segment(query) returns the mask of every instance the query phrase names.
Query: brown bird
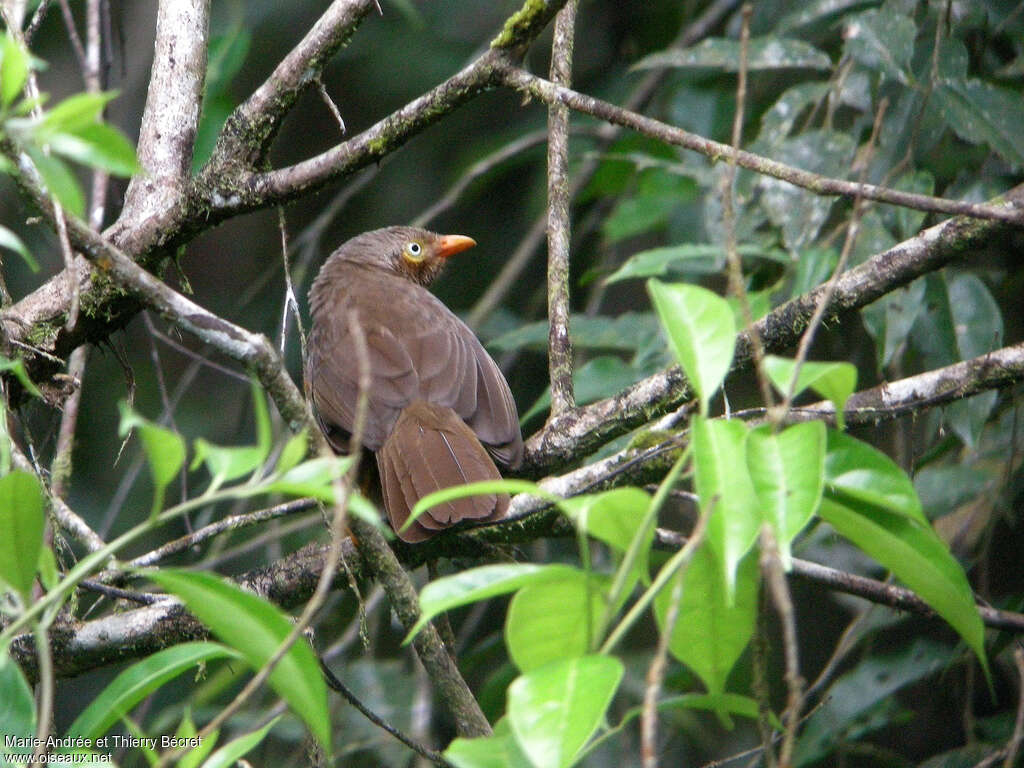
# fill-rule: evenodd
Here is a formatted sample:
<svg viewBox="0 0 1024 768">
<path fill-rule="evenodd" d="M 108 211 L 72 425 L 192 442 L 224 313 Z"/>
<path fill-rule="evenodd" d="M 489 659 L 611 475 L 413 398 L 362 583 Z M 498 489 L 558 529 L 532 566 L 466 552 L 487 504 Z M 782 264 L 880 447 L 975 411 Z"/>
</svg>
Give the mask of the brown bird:
<svg viewBox="0 0 1024 768">
<path fill-rule="evenodd" d="M 350 316 L 353 311 L 367 343 L 371 383 L 362 446 L 375 453 L 384 505 L 393 528 L 399 531 L 417 500 L 434 491 L 466 483 L 501 478 L 494 461 L 513 469 L 521 464 L 523 448 L 516 406 L 502 373 L 470 329 L 426 289 L 443 268 L 447 258 L 475 245 L 474 239 L 459 235 L 440 235 L 414 227 L 391 227 L 361 234 L 344 243 L 325 261 L 309 293 L 312 321 L 305 371 L 306 385 L 317 420 L 333 449 L 341 454 L 348 451 L 359 392 L 359 366 Z M 439 505 L 420 516 L 400 537 L 409 542 L 420 541 L 464 520 L 488 522 L 504 518 L 510 501 L 506 494 L 473 496 Z"/>
</svg>

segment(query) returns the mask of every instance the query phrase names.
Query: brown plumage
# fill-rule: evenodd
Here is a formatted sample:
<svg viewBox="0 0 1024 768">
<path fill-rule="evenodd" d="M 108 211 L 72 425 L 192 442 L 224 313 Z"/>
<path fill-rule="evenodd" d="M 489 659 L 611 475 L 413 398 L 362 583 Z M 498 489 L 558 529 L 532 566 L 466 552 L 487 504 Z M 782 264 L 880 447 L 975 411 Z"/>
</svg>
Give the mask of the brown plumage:
<svg viewBox="0 0 1024 768">
<path fill-rule="evenodd" d="M 523 447 L 515 404 L 503 375 L 470 329 L 425 288 L 443 268 L 446 258 L 475 244 L 469 237 L 440 235 L 413 227 L 392 227 L 365 233 L 346 242 L 326 260 L 310 291 L 312 323 L 305 369 L 306 385 L 317 420 L 335 451 L 347 452 L 358 395 L 358 365 L 348 313 L 354 310 L 368 347 L 371 383 L 362 446 L 375 453 L 385 509 L 396 532 L 404 524 L 417 500 L 433 491 L 460 484 L 501 477 L 494 461 L 513 469 L 521 463 Z M 423 515 L 399 536 L 408 541 L 420 541 L 462 520 L 493 521 L 504 517 L 510 500 L 503 494 L 465 498 L 436 507 Z"/>
</svg>

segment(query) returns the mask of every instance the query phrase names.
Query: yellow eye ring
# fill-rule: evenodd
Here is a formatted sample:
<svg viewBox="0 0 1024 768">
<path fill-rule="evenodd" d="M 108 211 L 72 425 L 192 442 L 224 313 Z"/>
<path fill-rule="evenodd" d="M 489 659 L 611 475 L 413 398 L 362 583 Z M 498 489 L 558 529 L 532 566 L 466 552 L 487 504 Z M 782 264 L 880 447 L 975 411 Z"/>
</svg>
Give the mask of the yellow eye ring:
<svg viewBox="0 0 1024 768">
<path fill-rule="evenodd" d="M 404 246 L 402 255 L 404 260 L 411 264 L 418 264 L 422 262 L 424 257 L 424 248 L 418 241 L 410 241 Z"/>
</svg>

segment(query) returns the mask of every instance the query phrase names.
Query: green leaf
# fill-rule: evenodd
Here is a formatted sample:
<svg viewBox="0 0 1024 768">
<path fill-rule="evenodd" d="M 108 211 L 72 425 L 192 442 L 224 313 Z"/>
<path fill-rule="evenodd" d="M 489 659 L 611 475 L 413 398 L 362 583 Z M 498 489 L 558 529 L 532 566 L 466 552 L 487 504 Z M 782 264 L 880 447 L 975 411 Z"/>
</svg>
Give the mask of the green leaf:
<svg viewBox="0 0 1024 768">
<path fill-rule="evenodd" d="M 793 392 L 793 398 L 809 387 L 834 404 L 838 426 L 841 430 L 844 424 L 843 413 L 846 401 L 856 388 L 857 374 L 855 366 L 845 362 L 819 362 L 805 361 L 801 366 Z M 788 392 L 796 362 L 790 359 L 769 355 L 764 360 L 765 370 L 775 387 L 783 394 Z"/>
<path fill-rule="evenodd" d="M 598 637 L 600 619 L 604 609 L 609 580 L 605 576 L 573 570 L 560 579 L 528 584 L 520 588 L 510 602 L 505 625 L 505 641 L 511 658 L 521 672 L 527 673 L 552 661 L 582 656 L 591 651 Z"/>
<path fill-rule="evenodd" d="M 193 471 L 204 463 L 212 479 L 210 489 L 219 488 L 222 484 L 251 473 L 261 466 L 265 457 L 262 450 L 256 446 L 218 446 L 202 438 L 197 438 L 194 442 L 194 457 L 189 469 Z"/>
<path fill-rule="evenodd" d="M 33 474 L 23 471 L 14 471 L 0 478 L 0 577 L 0 581 L 16 591 L 27 606 L 31 601 L 31 592 L 43 543 L 45 494 L 39 480 Z"/>
<path fill-rule="evenodd" d="M 443 754 L 457 768 L 534 768 L 530 760 L 526 757 L 511 731 L 507 717 L 501 719 L 494 728 L 494 736 L 471 739 L 457 738 L 452 741 Z"/>
<path fill-rule="evenodd" d="M 687 263 L 696 260 L 713 260 L 717 264 L 724 264 L 726 256 L 724 249 L 718 245 L 695 243 L 686 243 L 676 246 L 662 247 L 638 252 L 629 258 L 613 273 L 604 280 L 606 284 L 630 279 L 665 276 L 671 272 L 686 268 Z M 737 247 L 740 256 L 773 258 L 774 254 L 769 250 L 755 244 L 744 244 Z"/>
<path fill-rule="evenodd" d="M 769 147 L 776 146 L 788 137 L 805 109 L 822 102 L 828 95 L 831 86 L 826 82 L 807 82 L 792 86 L 782 93 L 761 118 L 761 126 L 757 140 L 757 144 Z"/>
<path fill-rule="evenodd" d="M 205 88 L 199 125 L 194 149 L 192 166 L 194 171 L 199 170 L 210 157 L 222 127 L 237 102 L 231 95 L 231 84 L 244 65 L 251 46 L 252 34 L 242 23 L 235 23 L 225 34 L 213 37 L 210 42 Z"/>
<path fill-rule="evenodd" d="M 231 768 L 237 764 L 241 758 L 262 742 L 270 731 L 281 718 L 277 717 L 260 729 L 230 741 L 211 755 L 207 761 L 203 763 L 202 768 Z"/>
<path fill-rule="evenodd" d="M 735 420 L 708 420 L 702 417 L 694 417 L 691 426 L 695 473 L 694 483 L 703 515 L 708 515 L 707 534 L 708 544 L 717 557 L 722 570 L 727 595 L 731 598 L 735 590 L 736 571 L 741 560 L 753 545 L 757 537 L 760 521 L 757 500 L 746 466 L 745 454 L 747 427 L 743 422 Z"/>
<path fill-rule="evenodd" d="M 129 177 L 141 170 L 134 148 L 129 140 L 119 131 L 108 125 L 97 123 L 92 123 L 79 128 L 74 132 L 59 132 L 49 136 L 46 141 L 52 151 L 78 163 L 107 171 L 118 176 Z"/>
<path fill-rule="evenodd" d="M 35 706 L 31 689 L 28 685 L 19 667 L 10 656 L 6 648 L 0 648 L 0 722 L 3 733 L 13 737 L 30 738 L 35 737 L 36 725 Z M 10 753 L 10 748 L 6 748 L 0 755 L 0 759 Z M 27 749 L 23 754 L 30 755 L 33 750 Z"/>
<path fill-rule="evenodd" d="M 850 498 L 908 518 L 924 525 L 929 525 L 913 484 L 905 472 L 886 455 L 869 445 L 837 430 L 828 430 L 825 464 L 825 484 L 827 492 L 836 499 Z"/>
<path fill-rule="evenodd" d="M 829 217 L 834 200 L 770 177 L 760 177 L 755 184 L 761 195 L 761 204 L 773 224 L 781 229 L 784 246 L 792 253 L 800 253 L 814 242 L 821 228 Z M 825 129 L 805 131 L 795 136 L 778 142 L 771 152 L 773 160 L 795 166 L 811 172 L 831 177 L 842 178 L 847 176 L 856 151 L 856 145 L 849 135 Z"/>
<path fill-rule="evenodd" d="M 203 622 L 221 641 L 238 650 L 253 669 L 262 668 L 290 633 L 293 625 L 287 616 L 267 601 L 211 574 L 169 570 L 145 571 L 148 578 L 179 597 L 193 614 Z M 307 642 L 300 636 L 269 675 L 269 684 L 305 722 L 325 750 L 330 751 L 330 726 L 328 714 L 326 689 L 316 657 Z"/>
<path fill-rule="evenodd" d="M 723 380 L 730 367 L 734 353 L 736 330 L 733 314 L 727 302 L 709 290 L 693 285 L 678 284 L 670 285 L 651 278 L 647 286 L 674 353 L 700 399 L 701 414 L 708 413 L 708 402 Z"/>
<path fill-rule="evenodd" d="M 566 515 L 570 517 L 577 526 L 591 536 L 600 540 L 619 551 L 625 552 L 643 524 L 645 514 L 651 502 L 650 494 L 634 486 L 613 489 L 599 493 L 576 496 L 564 500 L 561 506 Z M 650 536 L 644 549 L 649 548 L 654 532 L 650 531 Z"/>
<path fill-rule="evenodd" d="M 202 739 L 199 745 L 191 748 L 178 759 L 176 763 L 177 768 L 197 768 L 213 750 L 220 735 L 220 729 L 216 729 Z M 190 710 L 187 706 L 178 728 L 175 733 L 175 737 L 181 740 L 192 739 L 197 736 L 198 732 L 192 719 Z"/>
<path fill-rule="evenodd" d="M 633 69 L 671 68 L 712 68 L 732 72 L 738 71 L 740 59 L 740 42 L 729 38 L 708 38 L 698 44 L 681 49 L 671 49 L 649 55 L 634 65 Z M 747 64 L 749 70 L 773 70 L 790 68 L 813 69 L 830 69 L 833 64 L 827 55 L 804 41 L 773 36 L 760 38 L 751 38 L 748 45 Z"/>
<path fill-rule="evenodd" d="M 650 312 L 626 312 L 617 316 L 573 314 L 570 318 L 570 332 L 574 348 L 631 352 L 648 343 L 658 332 L 657 318 Z M 546 320 L 522 325 L 489 341 L 486 346 L 492 351 L 499 352 L 526 349 L 545 353 L 548 347 L 549 324 Z"/>
<path fill-rule="evenodd" d="M 828 689 L 820 707 L 813 712 L 803 727 L 795 750 L 794 763 L 798 766 L 811 766 L 833 752 L 838 744 L 848 743 L 851 736 L 867 731 L 863 725 L 868 714 L 882 702 L 891 702 L 894 695 L 903 688 L 939 672 L 951 663 L 954 655 L 950 649 L 920 637 L 909 647 L 883 655 L 866 655 L 855 668 L 839 677 Z M 887 717 L 877 722 L 873 729 L 893 727 L 893 718 Z"/>
<path fill-rule="evenodd" d="M 806 2 L 800 3 L 794 10 L 787 13 L 779 20 L 774 28 L 780 32 L 787 32 L 799 27 L 819 23 L 828 23 L 848 9 L 863 4 L 865 0 L 806 0 Z"/>
<path fill-rule="evenodd" d="M 683 591 L 677 620 L 669 640 L 669 649 L 674 657 L 691 669 L 701 678 L 709 693 L 716 695 L 723 694 L 730 672 L 752 636 L 757 612 L 758 578 L 757 556 L 752 554 L 744 558 L 738 566 L 734 597 L 730 599 L 719 565 L 706 542 L 695 551 L 683 577 Z M 660 631 L 665 630 L 665 619 L 671 603 L 673 585 L 670 581 L 655 597 L 654 609 Z"/>
<path fill-rule="evenodd" d="M 611 243 L 665 227 L 675 212 L 682 206 L 697 198 L 697 185 L 693 179 L 659 167 L 644 169 L 638 175 L 637 189 L 634 195 L 622 197 L 611 212 L 602 222 L 602 231 L 606 239 Z"/>
<path fill-rule="evenodd" d="M 39 174 L 47 190 L 61 205 L 68 212 L 80 218 L 83 216 L 85 205 L 84 195 L 75 177 L 67 165 L 57 158 L 46 155 L 40 148 L 33 146 L 27 146 L 26 150 Z"/>
<path fill-rule="evenodd" d="M 272 429 L 266 395 L 257 378 L 253 377 L 251 381 L 251 386 L 253 401 L 253 407 L 256 425 L 257 439 L 257 446 L 261 450 L 264 461 L 269 455 L 273 444 Z"/>
<path fill-rule="evenodd" d="M 23 363 L 22 359 L 9 359 L 0 354 L 0 372 L 13 374 L 26 391 L 30 394 L 36 397 L 43 397 L 40 391 L 28 376 Z"/>
<path fill-rule="evenodd" d="M 791 566 L 790 543 L 806 525 L 817 510 L 823 492 L 826 448 L 826 429 L 824 423 L 816 421 L 793 425 L 776 434 L 772 425 L 764 425 L 749 431 L 746 448 L 747 468 L 764 517 L 774 530 L 782 562 L 787 572 Z"/>
<path fill-rule="evenodd" d="M 986 144 L 1010 164 L 1019 169 L 1024 166 L 1024 109 L 1019 91 L 1010 90 L 979 79 L 968 78 L 942 81 L 933 93 L 937 105 L 950 126 L 959 137 L 972 144 Z"/>
<path fill-rule="evenodd" d="M 6 227 L 0 226 L 0 246 L 15 252 L 20 255 L 30 269 L 34 272 L 38 272 L 39 268 L 38 263 L 23 242 L 16 234 Z"/>
<path fill-rule="evenodd" d="M 519 744 L 536 768 L 566 768 L 573 764 L 579 752 L 598 728 L 623 675 L 623 665 L 615 658 L 598 654 L 553 662 L 516 679 L 509 688 L 507 709 L 510 726 Z"/>
<path fill-rule="evenodd" d="M 956 630 L 975 653 L 988 676 L 988 666 L 984 648 L 984 628 L 966 577 L 961 567 L 928 523 L 886 510 L 849 496 L 838 498 L 826 493 L 818 514 L 841 534 L 889 570 L 915 592 Z"/>
<path fill-rule="evenodd" d="M 519 563 L 482 566 L 437 579 L 424 586 L 420 594 L 421 616 L 402 643 L 407 645 L 433 617 L 450 609 L 514 591 L 529 584 L 572 579 L 579 570 L 567 565 L 555 564 L 545 565 Z"/>
<path fill-rule="evenodd" d="M 219 644 L 210 642 L 191 642 L 164 649 L 134 664 L 119 674 L 89 705 L 76 719 L 68 729 L 67 734 L 93 740 L 103 735 L 138 703 L 172 679 L 196 665 L 217 658 L 230 657 L 239 658 L 238 652 Z"/>
<path fill-rule="evenodd" d="M 907 286 L 886 295 L 862 310 L 862 316 L 866 328 L 875 341 L 876 351 L 879 368 L 883 368 L 889 365 L 898 351 L 907 344 L 909 334 L 920 313 L 925 309 L 925 280 L 916 280 Z"/>
<path fill-rule="evenodd" d="M 642 377 L 642 372 L 615 356 L 602 355 L 589 360 L 582 366 L 573 370 L 573 389 L 577 405 L 584 405 L 619 392 Z M 521 417 L 520 423 L 525 425 L 534 417 L 547 411 L 550 406 L 550 386 Z"/>
<path fill-rule="evenodd" d="M 305 428 L 290 437 L 282 450 L 278 460 L 275 472 L 281 474 L 286 473 L 291 469 L 299 464 L 306 455 L 308 451 L 309 443 L 308 433 Z"/>
<path fill-rule="evenodd" d="M 2 63 L 0 63 L 0 99 L 4 108 L 8 108 L 22 91 L 28 76 L 30 60 L 28 53 L 8 34 L 4 34 L 2 45 Z"/>
<path fill-rule="evenodd" d="M 37 133 L 38 140 L 43 143 L 54 133 L 76 133 L 81 129 L 98 123 L 102 116 L 102 112 L 106 105 L 119 94 L 116 90 L 102 93 L 79 93 L 71 96 L 61 102 L 44 114 Z"/>
<path fill-rule="evenodd" d="M 900 83 L 907 84 L 912 80 L 910 65 L 916 34 L 915 24 L 912 18 L 888 8 L 881 8 L 867 11 L 848 19 L 845 28 L 845 54 L 872 70 L 880 71 Z"/>
<path fill-rule="evenodd" d="M 154 486 L 154 497 L 152 510 L 154 515 L 163 508 L 164 493 L 167 485 L 176 477 L 185 460 L 186 454 L 185 442 L 181 435 L 147 420 L 134 412 L 126 402 L 122 401 L 120 405 L 121 415 L 119 433 L 123 438 L 133 429 L 137 430 L 148 459 Z"/>
<path fill-rule="evenodd" d="M 273 478 L 267 483 L 260 486 L 258 490 L 263 493 L 283 493 L 298 497 L 309 496 L 331 504 L 335 503 L 334 482 L 344 477 L 351 464 L 351 457 L 345 456 L 331 457 L 327 456 L 310 459 Z"/>
</svg>

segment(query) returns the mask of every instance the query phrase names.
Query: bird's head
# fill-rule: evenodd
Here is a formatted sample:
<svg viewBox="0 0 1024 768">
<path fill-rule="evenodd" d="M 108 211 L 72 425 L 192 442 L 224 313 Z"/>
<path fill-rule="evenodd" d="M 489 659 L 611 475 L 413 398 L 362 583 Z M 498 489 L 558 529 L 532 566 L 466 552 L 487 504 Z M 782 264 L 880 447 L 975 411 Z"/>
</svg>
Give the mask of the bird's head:
<svg viewBox="0 0 1024 768">
<path fill-rule="evenodd" d="M 404 226 L 394 226 L 363 233 L 345 242 L 332 256 L 337 259 L 371 265 L 393 272 L 424 286 L 429 285 L 442 270 L 448 257 L 474 246 L 476 242 L 472 238 L 461 235 L 441 235 L 421 228 Z"/>
</svg>

